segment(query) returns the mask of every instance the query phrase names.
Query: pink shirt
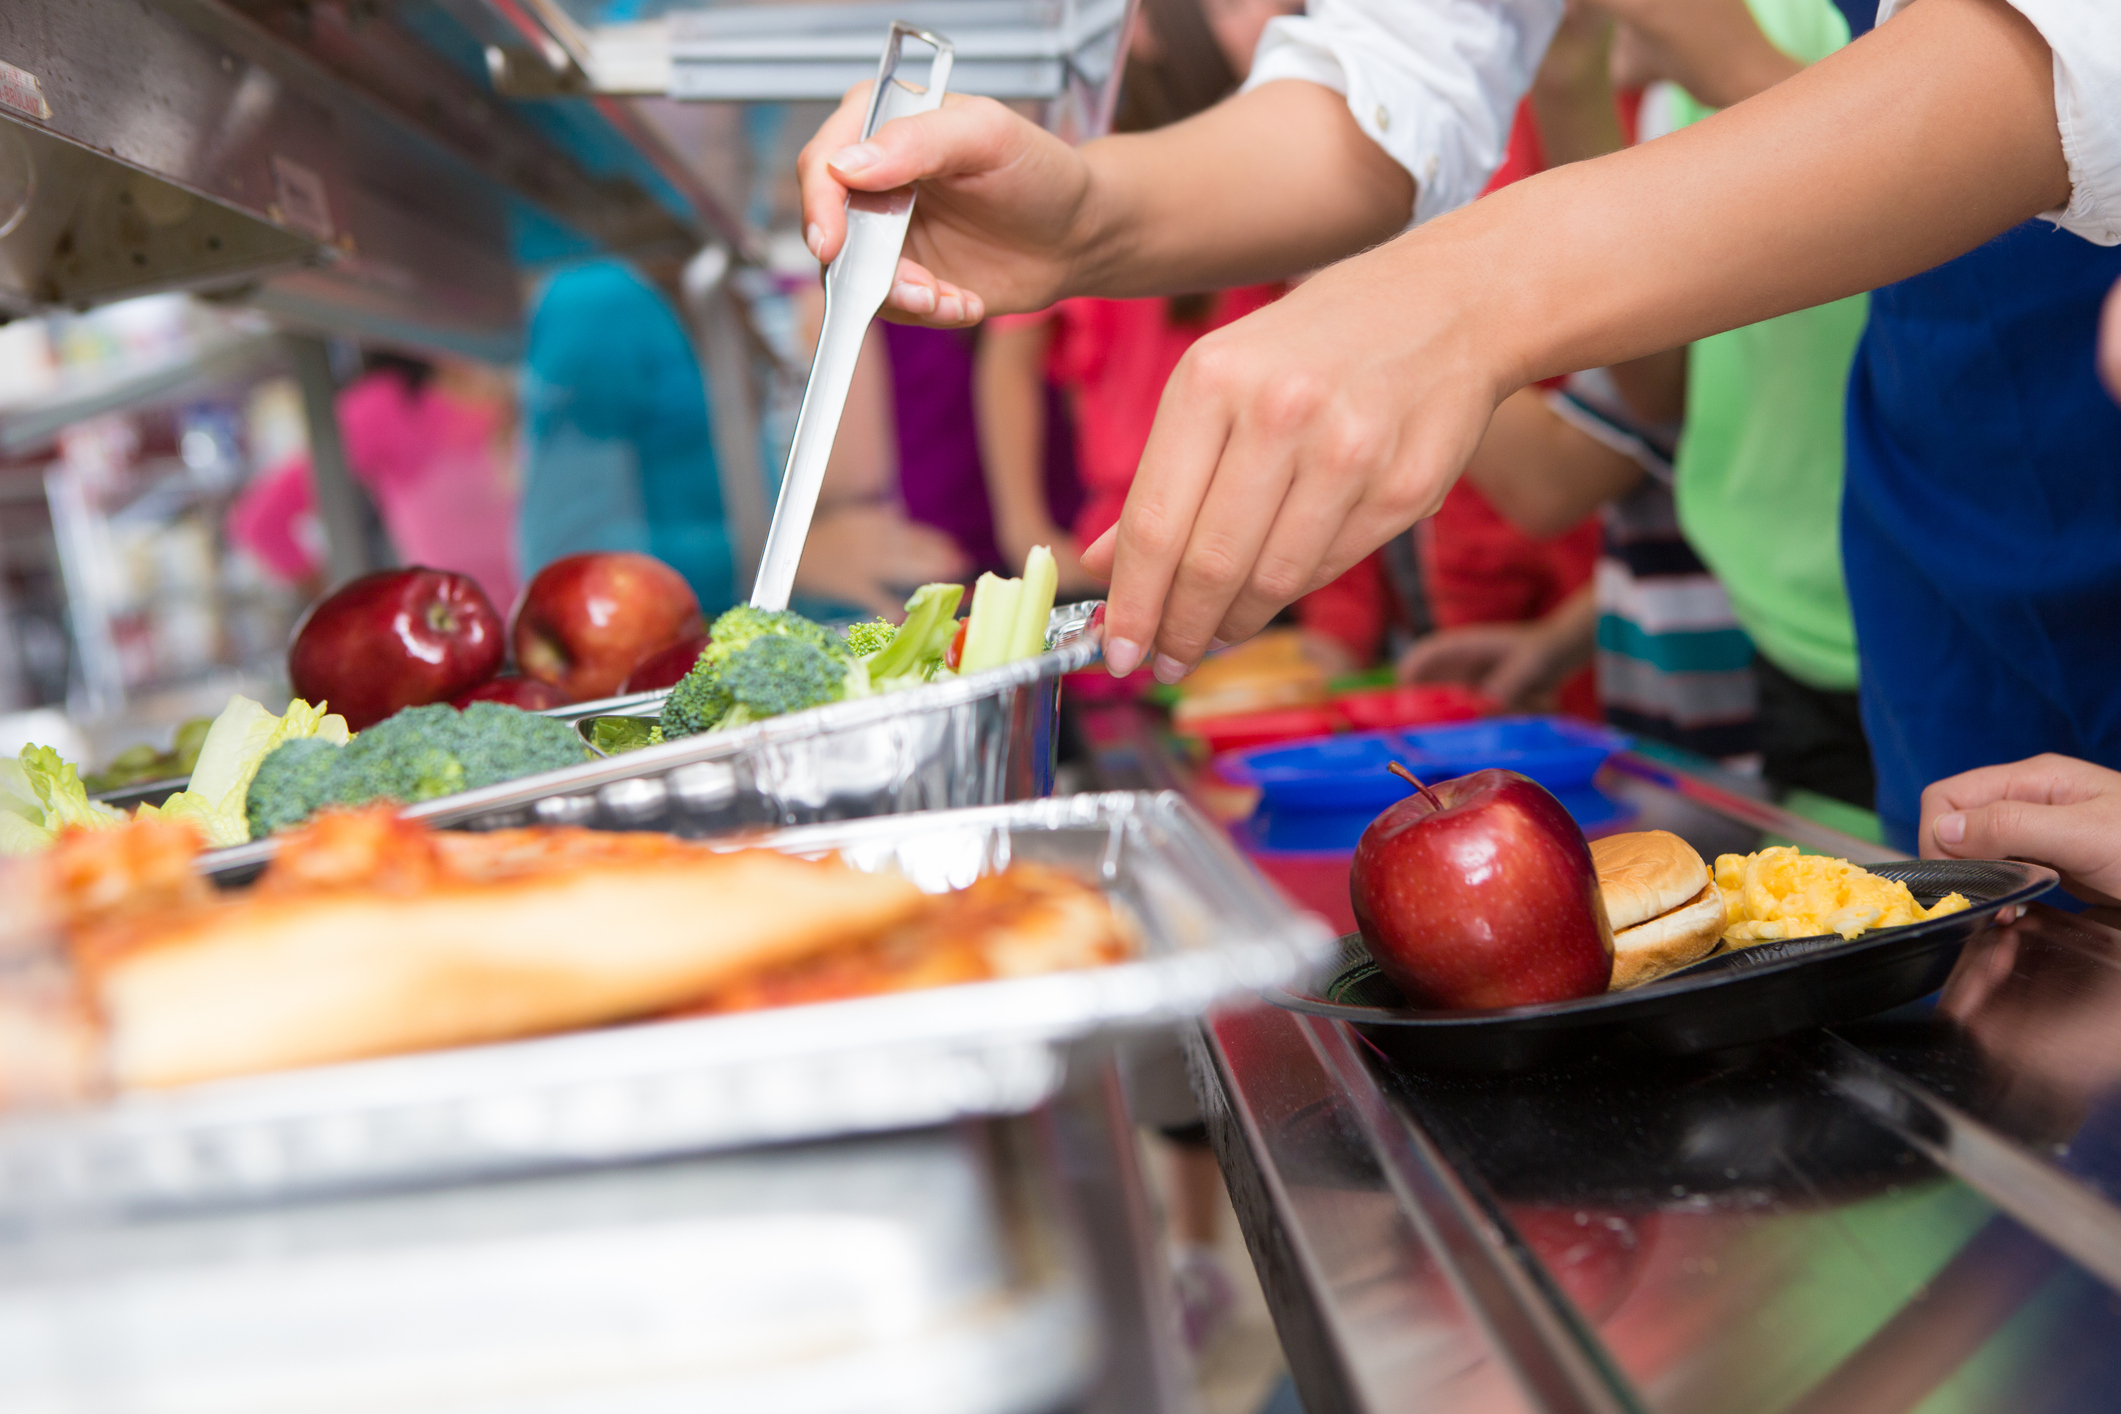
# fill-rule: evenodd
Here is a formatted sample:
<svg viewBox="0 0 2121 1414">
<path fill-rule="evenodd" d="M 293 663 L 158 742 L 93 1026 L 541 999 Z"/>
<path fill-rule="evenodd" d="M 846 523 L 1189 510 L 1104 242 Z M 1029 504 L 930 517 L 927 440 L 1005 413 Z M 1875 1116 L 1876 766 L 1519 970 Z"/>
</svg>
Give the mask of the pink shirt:
<svg viewBox="0 0 2121 1414">
<path fill-rule="evenodd" d="M 364 376 L 342 392 L 336 402 L 341 433 L 352 473 L 374 499 L 401 562 L 466 573 L 478 582 L 501 613 L 506 614 L 518 588 L 511 541 L 516 499 L 501 433 L 504 410 L 461 399 L 433 387 L 415 393 L 398 374 L 385 372 Z M 318 570 L 323 549 L 314 529 L 314 494 L 306 455 L 275 466 L 255 479 L 229 511 L 229 535 L 283 578 L 300 579 Z"/>
</svg>

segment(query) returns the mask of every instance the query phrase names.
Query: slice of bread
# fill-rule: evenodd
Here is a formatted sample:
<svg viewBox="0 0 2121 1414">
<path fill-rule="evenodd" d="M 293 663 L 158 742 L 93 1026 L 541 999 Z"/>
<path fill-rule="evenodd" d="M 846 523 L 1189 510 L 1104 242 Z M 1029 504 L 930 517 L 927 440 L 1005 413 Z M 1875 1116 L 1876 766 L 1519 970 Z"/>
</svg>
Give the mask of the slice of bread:
<svg viewBox="0 0 2121 1414">
<path fill-rule="evenodd" d="M 1679 836 L 1660 830 L 1614 835 L 1591 842 L 1590 849 L 1611 924 L 1616 932 L 1647 922 L 1694 899 L 1710 881 L 1709 870 L 1699 854 Z"/>
<path fill-rule="evenodd" d="M 1707 956 L 1721 942 L 1727 915 L 1722 894 L 1711 884 L 1705 884 L 1697 895 L 1683 905 L 1630 928 L 1615 930 L 1615 959 L 1609 990 L 1618 991 L 1640 986 Z"/>
<path fill-rule="evenodd" d="M 424 1049 L 494 1041 L 622 1020 L 669 1009 L 761 967 L 782 965 L 877 934 L 921 910 L 926 898 L 904 878 L 758 850 L 724 853 L 650 835 L 614 845 L 588 831 L 553 831 L 512 842 L 484 837 L 479 858 L 442 859 L 436 872 L 405 887 L 281 880 L 168 918 L 141 920 L 91 953 L 83 972 L 106 1024 L 112 1078 L 122 1086 L 161 1086 Z"/>
</svg>

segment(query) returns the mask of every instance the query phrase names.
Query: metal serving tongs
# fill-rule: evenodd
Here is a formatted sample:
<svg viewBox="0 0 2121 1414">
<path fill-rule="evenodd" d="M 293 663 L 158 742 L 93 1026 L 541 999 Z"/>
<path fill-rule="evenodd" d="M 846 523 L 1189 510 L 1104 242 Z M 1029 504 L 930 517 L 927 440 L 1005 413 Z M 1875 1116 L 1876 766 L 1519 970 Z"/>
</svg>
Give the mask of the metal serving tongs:
<svg viewBox="0 0 2121 1414">
<path fill-rule="evenodd" d="M 847 205 L 847 233 L 842 249 L 826 271 L 824 314 L 816 352 L 797 419 L 787 466 L 750 601 L 755 608 L 786 608 L 866 331 L 892 288 L 914 202 L 911 185 L 883 193 L 851 193 Z M 943 100 L 953 59 L 953 46 L 945 38 L 897 21 L 891 27 L 862 132 L 864 141 L 886 122 L 936 109 Z M 910 37 L 934 48 L 925 87 L 897 78 L 903 42 Z"/>
</svg>

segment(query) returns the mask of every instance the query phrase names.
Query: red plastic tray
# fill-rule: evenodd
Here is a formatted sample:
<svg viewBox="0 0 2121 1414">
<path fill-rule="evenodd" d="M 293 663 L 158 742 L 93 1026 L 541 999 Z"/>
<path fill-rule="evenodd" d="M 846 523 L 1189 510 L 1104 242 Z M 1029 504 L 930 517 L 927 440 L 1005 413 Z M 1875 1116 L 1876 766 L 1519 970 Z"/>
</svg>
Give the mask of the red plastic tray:
<svg viewBox="0 0 2121 1414">
<path fill-rule="evenodd" d="M 1399 686 L 1350 694 L 1335 699 L 1331 705 L 1350 729 L 1360 731 L 1474 720 L 1498 712 L 1499 704 L 1482 694 L 1457 684 L 1420 686 Z"/>
<path fill-rule="evenodd" d="M 1322 704 L 1195 719 L 1183 728 L 1183 733 L 1201 738 L 1214 754 L 1331 735 L 1339 730 L 1342 718 L 1331 707 Z"/>
</svg>

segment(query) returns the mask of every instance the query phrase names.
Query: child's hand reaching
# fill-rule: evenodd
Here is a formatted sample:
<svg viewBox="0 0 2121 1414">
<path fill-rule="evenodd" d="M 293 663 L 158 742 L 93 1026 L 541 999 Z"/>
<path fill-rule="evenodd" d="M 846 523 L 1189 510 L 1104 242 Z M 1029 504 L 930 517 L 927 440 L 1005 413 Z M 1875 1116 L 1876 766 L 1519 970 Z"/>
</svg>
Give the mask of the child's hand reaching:
<svg viewBox="0 0 2121 1414">
<path fill-rule="evenodd" d="M 1966 772 L 1929 785 L 1922 796 L 1919 840 L 1923 857 L 2025 859 L 2058 869 L 2072 892 L 2094 903 L 2121 904 L 2121 773 L 2065 756 L 2046 754 L 2023 761 Z"/>
<path fill-rule="evenodd" d="M 1464 683 L 1513 711 L 1553 711 L 1561 684 L 1581 665 L 1581 656 L 1571 651 L 1572 645 L 1557 642 L 1538 621 L 1531 622 L 1474 624 L 1436 632 L 1417 643 L 1401 658 L 1396 671 L 1400 680 L 1415 684 Z"/>
</svg>

